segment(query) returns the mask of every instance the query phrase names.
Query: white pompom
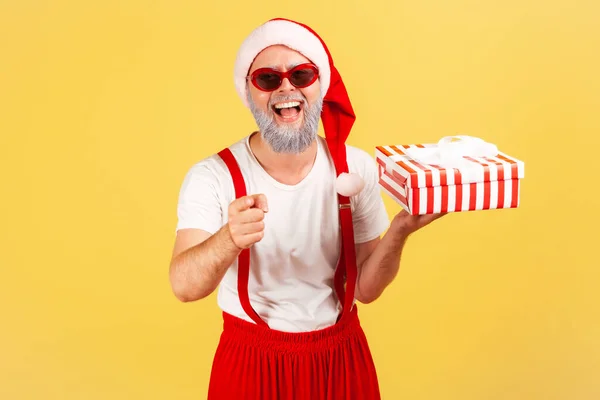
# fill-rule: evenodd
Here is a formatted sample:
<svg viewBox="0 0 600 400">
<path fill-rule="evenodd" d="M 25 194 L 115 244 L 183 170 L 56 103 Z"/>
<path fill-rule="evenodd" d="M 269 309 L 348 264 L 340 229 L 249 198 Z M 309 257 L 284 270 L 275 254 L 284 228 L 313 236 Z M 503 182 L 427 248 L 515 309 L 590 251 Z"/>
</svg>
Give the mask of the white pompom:
<svg viewBox="0 0 600 400">
<path fill-rule="evenodd" d="M 364 188 L 365 184 L 364 180 L 358 175 L 354 173 L 341 173 L 336 180 L 336 191 L 343 196 L 349 197 L 357 195 L 360 191 Z"/>
</svg>

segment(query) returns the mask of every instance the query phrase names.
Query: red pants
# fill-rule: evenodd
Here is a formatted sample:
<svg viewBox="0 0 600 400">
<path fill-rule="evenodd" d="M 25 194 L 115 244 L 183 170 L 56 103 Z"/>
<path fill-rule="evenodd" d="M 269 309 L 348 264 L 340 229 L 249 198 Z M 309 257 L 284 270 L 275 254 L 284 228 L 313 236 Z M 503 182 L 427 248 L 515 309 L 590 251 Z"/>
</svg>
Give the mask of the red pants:
<svg viewBox="0 0 600 400">
<path fill-rule="evenodd" d="M 253 324 L 224 313 L 224 329 L 216 353 L 213 364 L 208 396 L 209 400 L 249 399 L 264 400 L 345 400 L 353 399 L 370 400 L 379 400 L 380 396 L 376 372 L 367 342 L 354 307 L 353 312 L 334 326 L 314 332 L 290 333 L 278 331 Z"/>
</svg>

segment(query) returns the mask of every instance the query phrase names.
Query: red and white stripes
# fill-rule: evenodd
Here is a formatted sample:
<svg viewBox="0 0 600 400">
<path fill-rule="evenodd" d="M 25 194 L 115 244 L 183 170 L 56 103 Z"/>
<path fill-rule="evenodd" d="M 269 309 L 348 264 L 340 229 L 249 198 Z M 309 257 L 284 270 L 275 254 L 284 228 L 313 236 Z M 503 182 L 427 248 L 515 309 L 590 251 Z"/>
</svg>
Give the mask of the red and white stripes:
<svg viewBox="0 0 600 400">
<path fill-rule="evenodd" d="M 388 146 L 376 146 L 376 158 L 379 169 L 379 183 L 382 189 L 412 215 L 448 212 L 511 208 L 518 208 L 520 196 L 520 180 L 524 175 L 524 163 L 500 152 L 495 157 L 465 158 L 468 162 L 459 168 L 450 168 L 420 163 L 404 151 L 412 147 L 423 148 L 435 146 L 431 144 L 416 144 L 418 145 Z"/>
</svg>

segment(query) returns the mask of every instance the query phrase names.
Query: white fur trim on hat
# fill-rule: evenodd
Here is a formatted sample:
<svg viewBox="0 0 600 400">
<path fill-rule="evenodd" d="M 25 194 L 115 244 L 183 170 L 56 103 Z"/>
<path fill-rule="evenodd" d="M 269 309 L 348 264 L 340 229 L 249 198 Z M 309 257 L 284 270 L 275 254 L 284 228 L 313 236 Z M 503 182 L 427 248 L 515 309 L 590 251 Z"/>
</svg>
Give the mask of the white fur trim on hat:
<svg viewBox="0 0 600 400">
<path fill-rule="evenodd" d="M 301 53 L 318 67 L 320 76 L 321 94 L 324 98 L 329 86 L 331 71 L 328 56 L 319 38 L 302 26 L 286 20 L 269 21 L 255 29 L 245 40 L 238 52 L 235 63 L 234 74 L 235 86 L 242 101 L 248 107 L 246 88 L 246 79 L 249 69 L 257 55 L 266 48 L 273 45 L 284 45 Z"/>
</svg>

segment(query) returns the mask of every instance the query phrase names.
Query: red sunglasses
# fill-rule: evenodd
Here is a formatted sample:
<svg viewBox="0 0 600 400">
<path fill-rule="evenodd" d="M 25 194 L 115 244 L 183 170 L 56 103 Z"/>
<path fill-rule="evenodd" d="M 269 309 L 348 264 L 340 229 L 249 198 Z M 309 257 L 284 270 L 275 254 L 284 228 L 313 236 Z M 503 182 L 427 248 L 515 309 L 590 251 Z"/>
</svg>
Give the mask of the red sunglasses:
<svg viewBox="0 0 600 400">
<path fill-rule="evenodd" d="M 318 69 L 315 65 L 308 63 L 301 64 L 285 72 L 278 71 L 271 68 L 260 68 L 253 72 L 249 77 L 256 88 L 260 90 L 268 92 L 273 91 L 279 88 L 286 77 L 292 85 L 297 88 L 304 88 L 309 86 L 317 80 L 318 76 Z"/>
</svg>

